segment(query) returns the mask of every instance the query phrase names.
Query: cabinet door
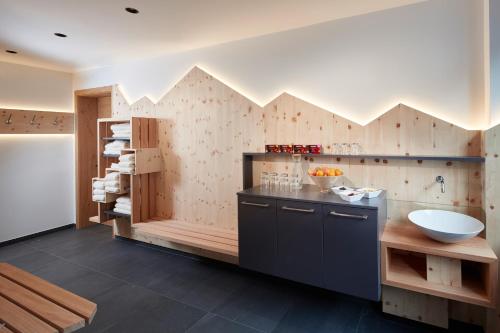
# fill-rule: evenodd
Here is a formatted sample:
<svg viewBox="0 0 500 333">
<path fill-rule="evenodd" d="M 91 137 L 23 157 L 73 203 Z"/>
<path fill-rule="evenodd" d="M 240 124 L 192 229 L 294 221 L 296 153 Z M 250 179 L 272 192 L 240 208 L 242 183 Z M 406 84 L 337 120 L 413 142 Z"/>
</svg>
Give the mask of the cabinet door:
<svg viewBox="0 0 500 333">
<path fill-rule="evenodd" d="M 321 218 L 321 205 L 301 202 L 280 200 L 277 202 L 278 230 L 278 276 L 300 282 L 317 286 L 323 286 L 323 270 L 322 266 L 323 254 L 323 230 Z"/>
<path fill-rule="evenodd" d="M 277 250 L 276 202 L 276 200 L 246 196 L 238 196 L 238 222 L 239 244 L 239 263 L 241 267 L 269 274 L 275 274 Z"/>
<path fill-rule="evenodd" d="M 379 248 L 377 218 L 377 210 L 328 205 L 323 205 L 325 284 L 328 289 L 368 299 L 373 300 L 379 300 L 380 296 Z"/>
</svg>

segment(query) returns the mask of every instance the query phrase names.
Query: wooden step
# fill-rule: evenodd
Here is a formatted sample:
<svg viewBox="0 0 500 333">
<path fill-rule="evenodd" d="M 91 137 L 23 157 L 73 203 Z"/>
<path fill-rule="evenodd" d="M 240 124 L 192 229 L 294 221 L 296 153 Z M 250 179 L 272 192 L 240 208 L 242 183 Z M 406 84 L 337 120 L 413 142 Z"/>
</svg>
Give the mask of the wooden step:
<svg viewBox="0 0 500 333">
<path fill-rule="evenodd" d="M 151 220 L 153 221 L 133 224 L 134 231 L 140 235 L 159 238 L 167 241 L 203 249 L 236 257 L 238 256 L 238 247 L 237 234 L 231 231 L 190 224 L 189 223 L 172 220 Z"/>
</svg>

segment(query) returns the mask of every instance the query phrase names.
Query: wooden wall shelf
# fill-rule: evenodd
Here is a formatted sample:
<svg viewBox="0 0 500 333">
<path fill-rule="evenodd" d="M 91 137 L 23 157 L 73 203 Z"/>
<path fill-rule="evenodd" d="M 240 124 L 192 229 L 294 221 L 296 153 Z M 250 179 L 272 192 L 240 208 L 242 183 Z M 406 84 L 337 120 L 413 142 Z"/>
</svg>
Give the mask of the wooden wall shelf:
<svg viewBox="0 0 500 333">
<path fill-rule="evenodd" d="M 41 111 L 29 110 L 7 109 L 0 109 L 0 134 L 74 134 L 74 113 L 62 112 Z"/>
<path fill-rule="evenodd" d="M 456 244 L 446 244 L 435 241 L 422 234 L 416 227 L 410 224 L 387 224 L 381 240 L 382 254 L 382 278 L 383 284 L 399 288 L 486 307 L 496 307 L 496 284 L 498 271 L 497 258 L 485 239 L 477 237 Z"/>
<path fill-rule="evenodd" d="M 444 156 L 422 155 L 388 155 L 366 154 L 349 155 L 335 154 L 300 154 L 306 157 L 318 157 L 337 158 L 360 159 L 396 160 L 413 160 L 422 161 L 426 160 L 435 161 L 450 161 L 474 163 L 480 163 L 485 161 L 485 158 L 480 156 Z M 242 154 L 243 156 L 262 157 L 285 157 L 290 156 L 293 154 L 285 153 L 274 153 L 252 152 L 247 152 Z"/>
<path fill-rule="evenodd" d="M 486 158 L 479 156 L 441 156 L 421 155 L 417 156 L 403 155 L 380 155 L 372 154 L 350 155 L 328 154 L 300 154 L 304 157 L 311 158 L 328 158 L 337 159 L 338 162 L 342 159 L 359 159 L 361 160 L 372 159 L 376 162 L 384 163 L 388 160 L 414 160 L 420 162 L 425 160 L 430 161 L 460 162 L 465 163 L 483 163 Z M 276 153 L 254 152 L 243 152 L 243 189 L 245 189 L 253 187 L 253 162 L 254 158 L 285 158 L 293 156 L 289 153 Z"/>
</svg>

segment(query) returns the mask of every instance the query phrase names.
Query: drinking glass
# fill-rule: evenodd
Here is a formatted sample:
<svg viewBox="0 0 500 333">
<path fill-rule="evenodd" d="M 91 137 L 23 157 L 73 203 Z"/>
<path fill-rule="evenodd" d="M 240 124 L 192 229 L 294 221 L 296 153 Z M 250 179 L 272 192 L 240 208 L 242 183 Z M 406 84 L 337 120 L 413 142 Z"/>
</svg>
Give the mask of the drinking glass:
<svg viewBox="0 0 500 333">
<path fill-rule="evenodd" d="M 351 151 L 351 145 L 348 143 L 343 143 L 342 146 L 342 154 L 345 155 L 349 155 Z"/>
<path fill-rule="evenodd" d="M 292 174 L 290 177 L 290 190 L 293 191 L 297 190 L 301 188 L 300 184 L 299 175 L 297 174 Z"/>
<path fill-rule="evenodd" d="M 352 143 L 351 146 L 351 154 L 354 155 L 359 155 L 360 153 L 360 147 L 359 143 Z"/>
<path fill-rule="evenodd" d="M 271 172 L 270 174 L 269 172 L 269 176 L 270 188 L 273 189 L 277 189 L 279 186 L 278 174 L 275 172 Z"/>
<path fill-rule="evenodd" d="M 338 155 L 342 154 L 342 145 L 339 143 L 333 143 L 333 154 Z"/>
<path fill-rule="evenodd" d="M 289 186 L 289 182 L 288 175 L 287 173 L 281 173 L 279 179 L 279 188 L 281 191 L 285 191 L 287 190 Z"/>
<path fill-rule="evenodd" d="M 261 186 L 266 189 L 269 188 L 269 183 L 270 185 L 269 179 L 270 181 L 268 172 L 262 172 L 261 175 Z"/>
</svg>

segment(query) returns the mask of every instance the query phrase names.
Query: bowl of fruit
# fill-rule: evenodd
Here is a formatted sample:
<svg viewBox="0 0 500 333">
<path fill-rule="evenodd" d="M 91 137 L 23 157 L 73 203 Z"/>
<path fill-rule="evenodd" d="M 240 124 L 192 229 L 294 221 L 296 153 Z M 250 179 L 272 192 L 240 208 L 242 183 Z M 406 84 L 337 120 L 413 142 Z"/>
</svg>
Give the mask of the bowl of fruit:
<svg viewBox="0 0 500 333">
<path fill-rule="evenodd" d="M 321 167 L 317 167 L 309 170 L 308 173 L 313 182 L 320 188 L 321 192 L 329 192 L 336 183 L 343 175 L 343 171 L 341 169 L 335 168 Z"/>
</svg>

